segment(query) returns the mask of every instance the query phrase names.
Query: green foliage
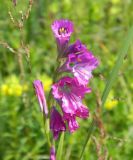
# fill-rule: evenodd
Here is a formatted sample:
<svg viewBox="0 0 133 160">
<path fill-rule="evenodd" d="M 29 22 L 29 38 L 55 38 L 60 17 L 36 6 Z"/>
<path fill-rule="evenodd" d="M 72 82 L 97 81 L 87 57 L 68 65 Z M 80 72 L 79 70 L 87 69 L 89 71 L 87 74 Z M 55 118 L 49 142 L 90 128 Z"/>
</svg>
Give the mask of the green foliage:
<svg viewBox="0 0 133 160">
<path fill-rule="evenodd" d="M 63 155 L 62 154 L 63 149 L 64 137 L 64 132 L 63 132 L 60 137 L 60 139 L 57 152 L 56 158 L 59 160 L 61 160 Z"/>
<path fill-rule="evenodd" d="M 61 1 L 53 0 L 54 1 L 42 0 L 34 1 L 30 15 L 27 21 L 24 21 L 24 29 L 20 32 L 18 28 L 12 23 L 11 18 L 8 13 L 10 11 L 15 20 L 21 21 L 21 13 L 26 13 L 28 6 L 28 0 L 18 0 L 17 6 L 14 8 L 12 1 L 7 1 L 0 0 L 0 8 L 1 12 L 0 17 L 0 123 L 0 159 L 3 160 L 26 160 L 49 159 L 49 151 L 43 127 L 44 127 L 42 117 L 32 86 L 32 81 L 37 78 L 42 78 L 44 85 L 47 84 L 47 91 L 52 77 L 55 64 L 56 54 L 56 45 L 51 30 L 50 25 L 55 19 L 64 18 L 70 19 L 74 22 L 75 30 L 71 43 L 76 39 L 80 38 L 83 43 L 87 44 L 88 48 L 100 59 L 100 66 L 94 73 L 94 78 L 90 81 L 93 91 L 93 92 L 87 96 L 85 102 L 90 110 L 90 117 L 86 120 L 79 120 L 80 126 L 81 126 L 77 132 L 72 134 L 68 133 L 65 134 L 63 148 L 58 150 L 57 155 L 60 156 L 62 150 L 62 160 L 74 160 L 79 158 L 87 135 L 89 126 L 91 125 L 92 115 L 96 108 L 97 95 L 102 98 L 102 94 L 109 76 L 116 61 L 119 63 L 124 59 L 123 63 L 117 77 L 111 75 L 111 88 L 114 83 L 110 97 L 104 97 L 107 101 L 106 107 L 101 109 L 107 111 L 101 116 L 106 132 L 106 137 L 104 140 L 104 146 L 100 152 L 104 154 L 104 148 L 108 151 L 108 160 L 110 158 L 118 160 L 131 160 L 133 156 L 133 146 L 132 148 L 133 138 L 132 134 L 133 130 L 133 111 L 132 106 L 133 96 L 132 98 L 133 88 L 132 74 L 133 66 L 133 46 L 130 47 L 126 57 L 127 48 L 121 50 L 119 57 L 120 57 L 117 61 L 118 53 L 121 47 L 121 44 L 129 28 L 132 23 L 133 15 L 133 1 L 129 0 L 125 1 L 121 0 L 89 0 L 82 1 L 78 0 L 65 0 Z M 98 153 L 96 145 L 93 138 L 96 137 L 98 144 L 100 141 L 100 132 L 98 128 L 91 134 L 93 135 L 86 147 L 83 159 L 88 160 L 98 159 Z M 26 48 L 30 50 L 30 57 L 26 56 L 27 51 L 22 47 L 21 41 L 23 41 Z M 17 53 L 13 51 L 18 51 L 22 53 L 20 61 Z M 123 45 L 128 47 L 129 43 L 130 42 L 126 41 Z M 57 150 L 59 141 L 55 145 Z M 113 73 L 116 75 L 116 69 Z M 120 67 L 118 64 L 117 69 Z M 112 102 L 115 100 L 117 103 Z M 60 142 L 62 144 L 62 138 Z"/>
</svg>

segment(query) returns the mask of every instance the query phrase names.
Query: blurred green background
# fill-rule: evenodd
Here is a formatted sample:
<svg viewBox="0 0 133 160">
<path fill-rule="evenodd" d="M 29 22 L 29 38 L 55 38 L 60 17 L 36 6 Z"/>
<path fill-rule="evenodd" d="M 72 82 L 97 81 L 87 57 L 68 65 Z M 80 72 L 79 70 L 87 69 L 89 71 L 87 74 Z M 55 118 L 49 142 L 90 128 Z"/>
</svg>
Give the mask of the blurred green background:
<svg viewBox="0 0 133 160">
<path fill-rule="evenodd" d="M 117 58 L 118 51 L 121 47 L 121 43 L 125 37 L 128 30 L 133 20 L 133 0 L 64 0 L 60 1 L 56 0 L 34 0 L 31 12 L 27 21 L 24 21 L 24 28 L 20 31 L 12 21 L 18 22 L 20 25 L 22 14 L 26 13 L 28 6 L 28 0 L 19 0 L 15 8 L 11 0 L 0 0 L 0 87 L 0 160 L 38 160 L 49 159 L 49 149 L 44 135 L 42 115 L 36 98 L 33 90 L 32 83 L 34 79 L 39 79 L 43 81 L 47 95 L 52 81 L 53 72 L 56 62 L 55 60 L 57 55 L 56 44 L 50 26 L 55 19 L 65 18 L 73 21 L 75 27 L 75 31 L 71 39 L 72 44 L 77 38 L 87 45 L 88 49 L 92 51 L 96 57 L 100 60 L 100 67 L 94 71 L 94 77 L 91 81 L 92 93 L 86 96 L 85 102 L 90 110 L 90 117 L 86 120 L 78 120 L 80 124 L 79 130 L 73 134 L 66 133 L 62 160 L 77 160 L 79 156 L 84 143 L 88 128 L 90 124 L 92 114 L 96 108 L 96 100 L 101 96 L 110 72 Z M 133 160 L 133 107 L 132 109 L 133 93 L 133 47 L 132 44 L 126 57 L 118 77 L 111 91 L 103 109 L 106 112 L 99 119 L 104 127 L 97 128 L 87 146 L 83 159 L 86 160 L 100 160 L 104 159 L 115 160 Z M 11 11 L 12 19 L 9 15 Z"/>
</svg>

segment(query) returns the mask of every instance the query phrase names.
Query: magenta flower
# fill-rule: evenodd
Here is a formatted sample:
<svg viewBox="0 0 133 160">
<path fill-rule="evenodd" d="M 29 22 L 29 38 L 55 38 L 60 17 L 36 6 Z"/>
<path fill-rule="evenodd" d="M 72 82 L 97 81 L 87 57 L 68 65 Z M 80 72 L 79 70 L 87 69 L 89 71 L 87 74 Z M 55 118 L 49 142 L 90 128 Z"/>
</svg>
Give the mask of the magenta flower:
<svg viewBox="0 0 133 160">
<path fill-rule="evenodd" d="M 76 78 L 64 77 L 61 79 L 56 83 L 52 86 L 52 93 L 54 97 L 59 103 L 61 105 L 62 111 L 66 114 L 70 115 L 74 115 L 83 118 L 87 118 L 89 114 L 88 108 L 82 104 L 82 98 L 84 97 L 85 93 L 90 93 L 91 91 L 91 89 L 86 87 L 79 84 Z"/>
<path fill-rule="evenodd" d="M 88 81 L 92 76 L 92 71 L 97 67 L 99 63 L 97 59 L 95 58 L 91 52 L 86 51 L 78 54 L 72 53 L 69 54 L 67 59 L 65 63 L 59 70 L 60 71 L 68 71 L 73 73 L 73 74 L 77 79 L 80 84 L 85 85 L 89 82 Z M 83 49 L 83 47 L 81 51 L 85 50 Z"/>
<path fill-rule="evenodd" d="M 63 57 L 64 53 L 68 46 L 68 43 L 70 39 L 70 37 L 73 31 L 73 23 L 71 21 L 62 19 L 63 20 L 58 20 L 54 21 L 54 22 L 51 26 L 53 32 L 55 36 L 57 42 L 57 46 L 59 54 L 59 57 Z"/>
<path fill-rule="evenodd" d="M 62 117 L 58 111 L 57 111 L 55 107 L 52 107 L 50 117 L 50 129 L 52 130 L 54 139 L 57 139 L 60 132 L 67 130 L 66 129 L 66 127 Z"/>
<path fill-rule="evenodd" d="M 82 41 L 78 40 L 76 42 L 68 47 L 65 53 L 65 57 L 66 56 L 71 53 L 80 54 L 78 53 L 83 53 L 87 51 L 88 51 L 85 45 L 80 42 Z"/>
<path fill-rule="evenodd" d="M 41 111 L 45 113 L 45 115 L 48 115 L 48 110 L 45 96 L 43 85 L 41 81 L 39 80 L 35 80 L 33 83 L 33 85 L 35 89 L 36 95 L 38 99 L 38 101 L 40 105 Z"/>
<path fill-rule="evenodd" d="M 56 160 L 56 158 L 55 149 L 53 145 L 50 150 L 50 160 Z"/>
<path fill-rule="evenodd" d="M 79 127 L 77 120 L 76 122 L 76 117 L 73 115 L 68 114 L 64 113 L 63 118 L 63 119 L 67 121 L 69 130 L 71 133 L 78 129 Z"/>
</svg>

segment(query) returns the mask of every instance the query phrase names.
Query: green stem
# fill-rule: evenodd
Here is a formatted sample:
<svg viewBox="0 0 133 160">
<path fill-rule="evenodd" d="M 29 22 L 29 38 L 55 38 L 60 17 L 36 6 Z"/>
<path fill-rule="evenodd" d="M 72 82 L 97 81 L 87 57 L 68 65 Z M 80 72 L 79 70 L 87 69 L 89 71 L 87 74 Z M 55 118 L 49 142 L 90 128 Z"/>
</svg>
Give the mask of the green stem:
<svg viewBox="0 0 133 160">
<path fill-rule="evenodd" d="M 49 120 L 48 116 L 45 115 L 43 111 L 43 116 L 44 128 L 44 132 L 47 139 L 47 144 L 48 142 L 49 147 L 51 147 L 51 144 L 49 135 L 50 131 L 49 126 Z"/>
<path fill-rule="evenodd" d="M 47 140 L 50 147 L 51 145 L 50 139 L 49 132 L 50 134 L 49 122 L 49 118 L 46 118 L 45 129 L 46 127 L 46 132 Z"/>
<path fill-rule="evenodd" d="M 45 116 L 43 111 L 44 126 L 44 129 L 47 140 L 49 146 L 50 148 L 53 143 L 54 145 L 54 141 L 53 139 L 51 143 L 50 139 L 50 132 L 49 123 L 50 119 L 49 121 L 50 113 L 46 116 L 46 114 Z M 53 107 L 53 100 L 55 99 L 53 99 L 51 91 L 53 90 L 50 90 L 48 97 L 48 107 L 49 109 L 52 105 Z M 58 72 L 57 74 L 58 68 L 60 65 L 59 61 L 57 64 L 57 66 L 54 72 L 53 78 L 53 82 L 55 82 L 56 81 L 58 77 Z"/>
<path fill-rule="evenodd" d="M 64 132 L 62 132 L 60 138 L 59 144 L 58 144 L 57 157 L 56 155 L 57 160 L 62 160 L 61 156 L 62 157 L 63 146 L 64 140 Z"/>
<path fill-rule="evenodd" d="M 59 75 L 58 70 L 58 69 L 60 65 L 60 63 L 61 62 L 57 61 L 58 62 L 56 68 L 54 72 L 53 76 L 52 80 L 53 78 L 53 84 L 57 79 Z M 52 90 L 49 91 L 48 100 L 48 105 L 49 109 L 51 105 L 52 106 L 53 101 L 52 92 L 51 94 Z"/>
<path fill-rule="evenodd" d="M 95 129 L 96 128 L 95 124 L 94 119 L 93 119 L 90 125 L 88 130 L 88 134 L 86 138 L 85 142 L 83 146 L 79 160 L 82 160 L 84 151 L 85 151 L 85 149 L 89 140 L 91 136 L 91 135 Z"/>
</svg>

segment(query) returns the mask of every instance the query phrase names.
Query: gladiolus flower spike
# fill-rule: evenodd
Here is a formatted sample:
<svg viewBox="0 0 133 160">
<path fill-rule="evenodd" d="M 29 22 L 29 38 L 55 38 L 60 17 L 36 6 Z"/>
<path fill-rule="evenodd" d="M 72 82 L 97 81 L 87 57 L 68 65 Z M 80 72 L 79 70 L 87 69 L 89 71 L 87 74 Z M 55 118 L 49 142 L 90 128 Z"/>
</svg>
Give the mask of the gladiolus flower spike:
<svg viewBox="0 0 133 160">
<path fill-rule="evenodd" d="M 83 45 L 79 39 L 74 43 L 69 45 L 69 41 L 72 34 L 74 30 L 73 23 L 68 20 L 63 19 L 54 21 L 51 26 L 57 45 L 58 52 L 57 59 L 59 63 L 58 68 L 55 70 L 54 75 L 61 75 L 54 79 L 54 83 L 51 88 L 53 89 L 50 92 L 55 100 L 56 103 L 53 103 L 53 100 L 49 99 L 51 106 L 49 106 L 50 110 L 50 115 L 46 118 L 50 118 L 50 129 L 53 134 L 53 139 L 57 140 L 61 132 L 65 132 L 68 129 L 70 133 L 74 132 L 79 128 L 79 124 L 76 120 L 77 117 L 84 119 L 89 118 L 89 111 L 88 107 L 83 104 L 82 101 L 85 95 L 91 92 L 91 90 L 88 86 L 89 81 L 92 77 L 92 71 L 98 67 L 99 63 L 98 59 L 94 56 L 92 52 L 90 52 L 84 44 Z M 45 96 L 42 84 L 40 80 L 35 80 L 33 84 L 34 84 L 35 89 L 41 109 L 46 114 L 48 114 L 48 110 L 47 108 Z M 55 159 L 55 149 L 51 148 L 50 158 L 51 160 Z M 62 113 L 56 109 L 55 104 L 58 104 Z M 69 76 L 65 75 L 66 71 L 70 73 Z M 66 127 L 66 123 L 67 125 L 69 127 Z"/>
</svg>

